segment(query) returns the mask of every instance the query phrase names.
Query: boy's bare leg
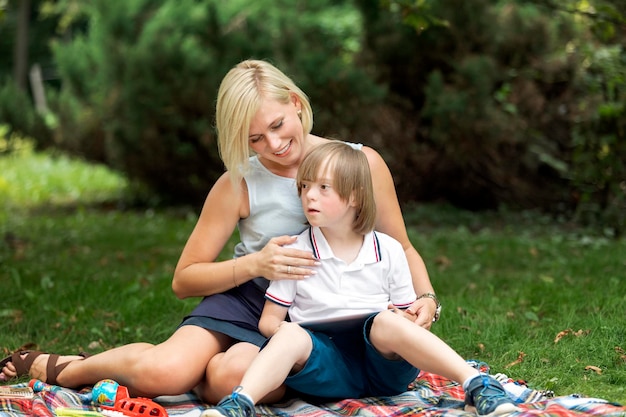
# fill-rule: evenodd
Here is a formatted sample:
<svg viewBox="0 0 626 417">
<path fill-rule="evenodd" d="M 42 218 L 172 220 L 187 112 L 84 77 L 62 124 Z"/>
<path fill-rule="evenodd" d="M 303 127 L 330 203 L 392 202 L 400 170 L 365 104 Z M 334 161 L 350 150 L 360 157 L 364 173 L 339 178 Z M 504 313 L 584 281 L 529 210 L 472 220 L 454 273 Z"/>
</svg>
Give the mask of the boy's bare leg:
<svg viewBox="0 0 626 417">
<path fill-rule="evenodd" d="M 469 365 L 460 355 L 436 335 L 416 324 L 391 311 L 387 310 L 380 313 L 375 317 L 370 333 L 370 341 L 382 355 L 391 359 L 402 357 L 418 369 L 423 370 L 446 377 L 462 384 L 467 379 L 478 374 L 478 370 Z"/>
</svg>

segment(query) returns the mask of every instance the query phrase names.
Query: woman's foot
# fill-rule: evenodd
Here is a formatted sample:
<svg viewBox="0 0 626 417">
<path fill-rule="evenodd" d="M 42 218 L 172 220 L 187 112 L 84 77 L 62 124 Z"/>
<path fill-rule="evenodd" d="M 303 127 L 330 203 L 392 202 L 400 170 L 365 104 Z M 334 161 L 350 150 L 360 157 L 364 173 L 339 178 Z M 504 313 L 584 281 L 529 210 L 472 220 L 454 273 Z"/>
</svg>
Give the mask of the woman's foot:
<svg viewBox="0 0 626 417">
<path fill-rule="evenodd" d="M 61 356 L 57 354 L 50 354 L 38 351 L 19 351 L 3 359 L 0 363 L 0 382 L 5 382 L 11 379 L 27 375 L 53 385 L 57 385 L 57 379 L 60 374 L 70 362 L 77 360 L 83 360 L 89 355 L 85 353 L 81 353 L 77 355 Z"/>
</svg>

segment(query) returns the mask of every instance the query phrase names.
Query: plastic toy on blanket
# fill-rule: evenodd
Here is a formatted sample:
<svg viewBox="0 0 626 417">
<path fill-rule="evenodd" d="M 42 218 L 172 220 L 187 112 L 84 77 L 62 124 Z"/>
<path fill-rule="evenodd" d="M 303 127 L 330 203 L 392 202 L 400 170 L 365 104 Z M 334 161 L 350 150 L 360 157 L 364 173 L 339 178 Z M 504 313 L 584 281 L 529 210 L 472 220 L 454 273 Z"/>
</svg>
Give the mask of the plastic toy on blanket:
<svg viewBox="0 0 626 417">
<path fill-rule="evenodd" d="M 91 395 L 92 402 L 98 407 L 100 413 L 106 416 L 113 417 L 169 417 L 165 408 L 150 399 L 141 397 L 130 397 L 127 387 L 121 385 L 115 381 L 108 379 L 100 381 L 94 385 Z M 28 383 L 35 393 L 46 389 L 48 385 L 41 381 L 34 379 Z"/>
</svg>

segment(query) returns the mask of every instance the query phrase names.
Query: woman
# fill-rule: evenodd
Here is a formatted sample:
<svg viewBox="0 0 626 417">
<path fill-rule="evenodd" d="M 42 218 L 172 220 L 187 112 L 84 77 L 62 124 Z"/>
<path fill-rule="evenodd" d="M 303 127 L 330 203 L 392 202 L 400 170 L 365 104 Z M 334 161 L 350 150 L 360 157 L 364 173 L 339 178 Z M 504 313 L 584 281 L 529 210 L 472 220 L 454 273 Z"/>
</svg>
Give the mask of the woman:
<svg viewBox="0 0 626 417">
<path fill-rule="evenodd" d="M 219 149 L 227 170 L 217 181 L 208 195 L 197 223 L 184 248 L 174 273 L 172 289 L 179 298 L 205 297 L 168 340 L 160 344 L 135 343 L 115 348 L 87 358 L 22 352 L 5 359 L 0 377 L 5 379 L 25 373 L 53 384 L 70 387 L 93 384 L 102 379 L 110 378 L 129 388 L 131 395 L 151 397 L 178 394 L 194 389 L 203 400 L 214 403 L 232 391 L 265 340 L 257 328 L 268 280 L 305 279 L 314 272 L 316 261 L 311 253 L 282 247 L 295 241 L 295 236 L 304 230 L 306 219 L 302 210 L 295 183 L 297 169 L 307 152 L 328 140 L 311 134 L 313 121 L 311 107 L 305 94 L 283 73 L 266 61 L 248 60 L 236 65 L 224 78 L 219 89 L 216 112 Z M 370 148 L 354 144 L 366 154 L 371 169 L 377 210 L 376 228 L 401 242 L 409 263 L 415 292 L 422 296 L 408 310 L 407 317 L 428 329 L 439 306 L 422 259 L 409 241 L 389 169 L 379 154 Z M 220 262 L 215 261 L 237 226 L 242 241 L 236 247 L 233 259 Z M 275 402 L 285 393 L 282 387 L 264 398 L 264 402 Z"/>
</svg>

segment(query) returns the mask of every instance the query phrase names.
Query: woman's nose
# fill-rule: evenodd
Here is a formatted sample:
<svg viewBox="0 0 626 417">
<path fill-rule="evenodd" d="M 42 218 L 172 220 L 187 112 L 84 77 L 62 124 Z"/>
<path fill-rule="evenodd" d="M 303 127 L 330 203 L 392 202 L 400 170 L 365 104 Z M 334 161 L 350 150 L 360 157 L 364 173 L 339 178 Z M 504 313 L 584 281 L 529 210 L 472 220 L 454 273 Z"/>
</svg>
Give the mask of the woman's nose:
<svg viewBox="0 0 626 417">
<path fill-rule="evenodd" d="M 266 135 L 267 143 L 270 149 L 272 149 L 274 152 L 280 150 L 282 143 L 281 139 L 278 134 L 274 133 L 269 133 L 267 134 Z"/>
</svg>

